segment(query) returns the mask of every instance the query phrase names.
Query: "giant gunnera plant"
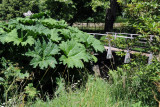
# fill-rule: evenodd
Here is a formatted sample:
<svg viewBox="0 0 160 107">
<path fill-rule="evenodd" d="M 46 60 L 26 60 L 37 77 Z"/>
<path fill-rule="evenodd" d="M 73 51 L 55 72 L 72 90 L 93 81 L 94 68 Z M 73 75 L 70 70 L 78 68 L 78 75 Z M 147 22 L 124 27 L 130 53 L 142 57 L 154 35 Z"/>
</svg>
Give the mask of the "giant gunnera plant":
<svg viewBox="0 0 160 107">
<path fill-rule="evenodd" d="M 4 22 L 1 24 L 0 31 L 0 44 L 2 48 L 1 49 L 1 55 L 5 57 L 5 56 L 9 57 L 13 60 L 26 60 L 31 57 L 31 60 L 29 60 L 29 64 L 35 68 L 39 67 L 42 70 L 47 68 L 50 67 L 54 69 L 57 65 L 62 63 L 65 67 L 66 64 L 68 68 L 83 68 L 84 66 L 84 62 L 96 61 L 96 57 L 92 54 L 90 53 L 97 52 L 102 52 L 104 49 L 103 45 L 101 45 L 101 42 L 92 36 L 86 33 L 81 31 L 77 28 L 72 27 L 68 26 L 66 22 L 64 20 L 58 21 L 54 19 L 50 18 L 40 18 L 42 14 L 43 13 L 39 14 L 34 14 L 33 16 L 24 18 L 19 18 L 13 19 L 8 22 Z M 22 57 L 26 59 L 18 59 Z M 12 54 L 11 57 L 7 55 Z"/>
<path fill-rule="evenodd" d="M 35 14 L 29 17 L 12 19 L 7 22 L 1 22 L 0 27 L 0 57 L 10 61 L 17 64 L 21 68 L 21 72 L 25 73 L 26 72 L 30 72 L 30 77 L 28 77 L 28 81 L 37 80 L 33 82 L 38 84 L 42 82 L 46 83 L 49 77 L 52 73 L 47 74 L 48 71 L 53 72 L 65 72 L 65 70 L 70 69 L 75 71 L 76 69 L 79 70 L 84 68 L 87 63 L 94 61 L 96 63 L 97 59 L 94 55 L 95 52 L 103 52 L 104 48 L 100 41 L 93 36 L 81 31 L 77 28 L 69 26 L 64 20 L 58 21 L 54 19 L 50 18 L 44 13 L 38 13 L 40 14 Z M 3 75 L 0 71 L 0 75 L 3 79 Z M 2 67 L 3 63 L 0 63 L 0 68 Z M 48 76 L 44 79 L 46 74 Z M 59 66 L 62 69 L 58 69 Z"/>
<path fill-rule="evenodd" d="M 64 20 L 58 21 L 54 19 L 50 18 L 40 18 L 42 14 L 43 13 L 40 14 L 34 14 L 33 16 L 24 18 L 19 18 L 13 19 L 8 22 L 3 22 L 0 27 L 0 37 L 1 53 L 0 55 L 9 57 L 13 60 L 26 60 L 30 57 L 29 64 L 34 67 L 32 68 L 36 68 L 38 67 L 43 70 L 49 67 L 53 68 L 53 69 L 59 64 L 67 65 L 67 67 L 72 68 L 83 68 L 84 66 L 84 62 L 96 61 L 96 60 L 95 56 L 90 53 L 97 52 L 102 52 L 104 49 L 103 45 L 101 45 L 101 42 L 92 36 L 86 33 L 81 31 L 77 28 L 72 27 L 68 26 L 66 22 Z M 24 59 L 20 59 L 21 57 L 26 58 Z M 11 57 L 7 55 L 12 54 Z"/>
</svg>

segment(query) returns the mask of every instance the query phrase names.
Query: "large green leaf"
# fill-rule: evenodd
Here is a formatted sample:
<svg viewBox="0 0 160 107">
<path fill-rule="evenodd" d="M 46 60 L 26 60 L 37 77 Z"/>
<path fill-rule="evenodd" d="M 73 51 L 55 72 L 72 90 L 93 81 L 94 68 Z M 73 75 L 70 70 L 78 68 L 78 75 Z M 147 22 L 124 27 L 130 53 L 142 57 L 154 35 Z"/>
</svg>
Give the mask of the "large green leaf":
<svg viewBox="0 0 160 107">
<path fill-rule="evenodd" d="M 79 43 L 75 42 L 77 41 L 72 40 L 71 41 L 63 42 L 60 44 L 60 48 L 64 53 L 65 54 L 61 56 L 59 60 L 63 62 L 64 65 L 68 64 L 66 65 L 70 68 L 76 67 L 77 68 L 83 68 L 84 66 L 83 61 L 88 62 L 91 57 L 86 51 L 86 50 L 83 44 Z"/>
<path fill-rule="evenodd" d="M 70 30 L 66 29 L 62 29 L 58 31 L 60 31 L 60 35 L 61 33 L 65 39 L 70 39 Z"/>
<path fill-rule="evenodd" d="M 59 62 L 64 64 L 71 68 L 75 67 L 76 68 L 80 68 L 84 67 L 84 62 L 94 61 L 96 62 L 97 61 L 96 57 L 91 54 L 95 51 L 97 52 L 101 51 L 101 53 L 104 49 L 103 45 L 101 45 L 100 41 L 88 34 L 81 31 L 77 28 L 71 27 L 66 24 L 66 22 L 62 21 L 58 21 L 54 19 L 49 18 L 47 19 L 41 18 L 43 19 L 33 19 L 30 17 L 26 17 L 28 18 L 19 18 L 9 21 L 9 23 L 2 24 L 2 26 L 0 30 L 0 42 L 4 43 L 8 43 L 12 42 L 11 47 L 11 49 L 13 45 L 17 45 L 17 46 L 21 45 L 25 47 L 22 53 L 27 53 L 24 55 L 31 57 L 30 65 L 34 65 L 34 68 L 39 66 L 42 69 L 48 68 L 48 66 L 54 68 L 57 63 L 58 62 L 55 60 L 59 58 Z M 29 49 L 28 48 L 32 49 L 27 52 L 26 51 L 25 49 Z M 59 53 L 59 49 L 61 49 L 60 54 L 57 53 Z M 46 41 L 42 40 L 43 37 Z M 46 43 L 49 39 L 50 41 Z M 57 58 L 56 59 L 55 58 L 55 54 Z"/>
<path fill-rule="evenodd" d="M 32 26 L 25 25 L 19 24 L 21 25 L 17 25 L 17 29 L 23 29 L 21 30 L 31 31 L 38 34 L 42 34 L 46 35 L 50 34 L 49 31 L 50 33 L 50 28 L 49 30 L 46 26 L 45 28 L 42 24 L 30 25 Z"/>
<path fill-rule="evenodd" d="M 51 29 L 56 28 L 60 29 L 65 28 L 68 26 L 66 22 L 64 20 L 58 21 L 54 19 L 50 18 L 45 19 L 40 21 L 44 24 L 43 25 Z"/>
<path fill-rule="evenodd" d="M 92 44 L 91 44 L 97 53 L 98 51 L 103 52 L 104 51 L 104 47 L 99 40 L 95 39 L 93 39 Z"/>
<path fill-rule="evenodd" d="M 48 67 L 49 65 L 52 69 L 53 68 L 57 67 L 55 66 L 57 63 L 56 58 L 55 60 L 54 55 L 58 54 L 59 50 L 57 45 L 52 43 L 50 40 L 47 44 L 44 39 L 42 44 L 40 41 L 41 40 L 39 40 L 35 42 L 35 45 L 34 50 L 31 51 L 31 50 L 24 55 L 28 56 L 33 57 L 33 58 L 30 63 L 30 65 L 33 65 L 35 69 L 38 65 L 40 68 L 40 69 L 44 69 Z"/>
<path fill-rule="evenodd" d="M 37 21 L 39 20 L 37 19 L 30 19 L 29 17 L 23 18 L 20 17 L 16 19 L 19 23 L 26 24 L 33 24 Z"/>
<path fill-rule="evenodd" d="M 63 38 L 59 37 L 58 31 L 60 30 L 55 29 L 51 29 L 50 31 L 50 35 L 51 35 L 50 39 L 57 42 L 61 40 Z"/>
<path fill-rule="evenodd" d="M 0 34 L 1 34 L 5 33 L 4 29 L 0 28 Z M 1 26 L 0 25 L 0 27 L 1 27 Z"/>
<path fill-rule="evenodd" d="M 82 33 L 84 34 L 80 37 L 77 37 L 87 45 L 90 47 L 88 47 L 89 49 L 92 45 L 92 47 L 97 53 L 98 51 L 103 52 L 104 51 L 104 47 L 101 43 L 100 41 L 95 38 L 93 38 L 95 37 L 86 33 Z"/>
<path fill-rule="evenodd" d="M 100 41 L 95 38 L 94 37 L 94 36 L 88 34 L 81 31 L 78 32 L 77 29 L 75 32 L 77 33 L 73 33 L 71 34 L 71 38 L 72 38 L 78 42 L 81 42 L 85 44 L 86 46 L 86 48 L 93 48 L 97 53 L 98 51 L 103 52 L 104 51 L 104 47 L 101 43 Z"/>
<path fill-rule="evenodd" d="M 0 82 L 4 82 L 5 81 L 4 78 L 0 77 Z"/>
<path fill-rule="evenodd" d="M 61 36 L 60 38 L 58 33 L 59 31 L 60 30 L 53 28 L 54 29 L 49 29 L 41 24 L 37 24 L 34 26 L 29 26 L 19 25 L 18 27 L 24 30 L 28 30 L 38 34 L 48 36 L 52 41 L 59 42 L 61 40 Z"/>
<path fill-rule="evenodd" d="M 18 45 L 21 44 L 23 46 L 28 45 L 26 44 L 33 45 L 34 43 L 34 39 L 31 35 L 30 37 L 26 32 L 25 36 L 23 36 L 22 32 L 19 38 L 18 34 L 17 29 L 15 29 L 13 30 L 7 34 L 4 34 L 0 36 L 1 42 L 3 43 L 7 42 L 5 43 L 13 42 L 14 45 Z"/>
</svg>

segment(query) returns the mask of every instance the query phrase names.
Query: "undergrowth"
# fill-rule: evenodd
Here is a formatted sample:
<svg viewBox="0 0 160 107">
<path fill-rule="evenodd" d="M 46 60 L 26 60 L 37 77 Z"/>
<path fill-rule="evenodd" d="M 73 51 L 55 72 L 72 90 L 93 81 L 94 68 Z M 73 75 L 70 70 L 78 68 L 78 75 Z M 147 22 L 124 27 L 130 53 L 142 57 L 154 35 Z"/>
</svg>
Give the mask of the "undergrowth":
<svg viewBox="0 0 160 107">
<path fill-rule="evenodd" d="M 9 21 L 0 23 L 0 105 L 5 102 L 8 106 L 10 98 L 12 100 L 15 94 L 20 96 L 24 96 L 24 100 L 30 98 L 34 99 L 34 97 L 40 96 L 44 97 L 46 92 L 49 92 L 53 93 L 52 90 L 56 85 L 55 81 L 56 77 L 62 76 L 68 80 L 75 76 L 74 80 L 78 77 L 80 73 L 83 74 L 82 70 L 88 65 L 98 60 L 94 55 L 94 53 L 104 52 L 104 47 L 98 39 L 93 36 L 81 31 L 77 28 L 69 26 L 64 20 L 58 21 L 54 19 L 49 17 L 48 13 L 39 13 L 23 18 L 21 17 L 9 20 Z M 70 73 L 70 75 L 67 74 Z"/>
<path fill-rule="evenodd" d="M 47 94 L 46 94 L 45 98 L 37 96 L 37 97 L 33 99 L 31 97 L 26 100 L 22 98 L 16 101 L 15 100 L 14 107 L 18 106 L 37 107 L 39 106 L 44 107 L 157 107 L 158 105 L 157 101 L 159 100 L 159 80 L 160 82 L 159 77 L 160 75 L 156 75 L 160 73 L 160 63 L 158 62 L 154 62 L 150 65 L 144 65 L 133 62 L 131 64 L 127 64 L 123 65 L 122 66 L 117 68 L 117 70 L 110 70 L 109 73 L 110 78 L 108 79 L 103 79 L 99 77 L 95 77 L 91 75 L 88 75 L 88 77 L 87 82 L 79 87 L 79 81 L 70 84 L 66 84 L 66 81 L 62 78 L 57 78 L 57 85 L 56 90 L 53 95 Z M 29 91 L 33 94 L 36 92 L 35 88 L 30 83 L 25 89 Z M 13 107 L 13 102 L 12 105 Z"/>
<path fill-rule="evenodd" d="M 55 96 L 56 96 L 55 98 L 51 100 L 48 98 L 47 102 L 46 100 L 45 102 L 39 99 L 37 100 L 35 104 L 29 106 L 32 107 L 36 107 L 40 106 L 47 107 L 110 107 L 114 106 L 121 107 L 129 107 L 129 105 L 133 105 L 136 103 L 131 101 L 130 102 L 127 98 L 124 100 L 116 99 L 115 100 L 111 94 L 113 89 L 113 86 L 109 84 L 109 83 L 102 79 L 97 77 L 96 78 L 90 75 L 88 79 L 88 81 L 85 87 L 78 89 L 80 88 L 76 88 L 75 92 L 74 90 L 73 92 L 72 87 L 67 88 L 68 91 L 65 90 L 65 87 L 63 81 L 62 83 L 62 79 L 60 79 L 59 86 L 56 92 Z"/>
<path fill-rule="evenodd" d="M 117 70 L 110 70 L 109 73 L 110 79 L 104 79 L 97 77 L 92 76 L 90 75 L 88 76 L 88 80 L 85 86 L 80 88 L 76 87 L 76 83 L 73 84 L 68 87 L 66 87 L 65 82 L 64 84 L 63 79 L 59 79 L 58 83 L 58 87 L 53 99 L 49 99 L 46 101 L 45 102 L 40 99 L 39 99 L 34 103 L 29 106 L 34 107 L 40 106 L 47 107 L 157 107 L 159 103 L 155 102 L 158 101 L 160 92 L 159 87 L 159 77 L 160 75 L 156 75 L 160 73 L 160 63 L 158 62 L 154 62 L 150 65 L 144 65 L 133 62 L 130 64 L 126 64 L 122 66 L 117 68 Z"/>
</svg>

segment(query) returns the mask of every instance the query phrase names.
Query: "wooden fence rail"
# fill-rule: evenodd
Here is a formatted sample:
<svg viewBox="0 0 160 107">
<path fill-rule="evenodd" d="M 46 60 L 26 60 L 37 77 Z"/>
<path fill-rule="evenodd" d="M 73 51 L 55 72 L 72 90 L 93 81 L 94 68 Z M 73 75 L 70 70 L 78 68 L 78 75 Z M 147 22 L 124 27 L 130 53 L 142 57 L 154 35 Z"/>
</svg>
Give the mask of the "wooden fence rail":
<svg viewBox="0 0 160 107">
<path fill-rule="evenodd" d="M 139 36 L 141 36 L 140 34 L 136 34 L 124 33 L 108 32 L 105 33 L 107 34 L 95 33 L 87 33 L 95 36 L 106 36 L 106 40 L 107 39 L 109 40 L 109 44 L 108 45 L 110 46 L 104 46 L 105 50 L 106 48 L 107 54 L 107 58 L 110 59 L 114 56 L 112 56 L 112 51 L 122 51 L 126 52 L 125 60 L 124 63 L 129 63 L 130 61 L 130 53 L 133 54 L 139 54 L 144 55 L 148 57 L 148 64 L 151 64 L 152 62 L 153 55 L 152 52 L 142 52 L 144 53 L 137 51 L 135 51 L 131 50 L 128 46 L 127 49 L 121 49 L 114 47 L 111 46 L 110 41 L 107 37 L 107 35 L 109 35 L 113 37 L 115 38 L 113 39 L 119 38 L 130 39 L 134 39 Z M 137 42 L 144 44 L 148 43 L 147 42 L 147 39 L 143 38 L 138 41 Z M 153 41 L 154 35 L 149 35 L 149 40 L 151 43 L 152 39 Z M 145 45 L 144 47 L 140 47 L 142 48 L 146 48 Z"/>
</svg>

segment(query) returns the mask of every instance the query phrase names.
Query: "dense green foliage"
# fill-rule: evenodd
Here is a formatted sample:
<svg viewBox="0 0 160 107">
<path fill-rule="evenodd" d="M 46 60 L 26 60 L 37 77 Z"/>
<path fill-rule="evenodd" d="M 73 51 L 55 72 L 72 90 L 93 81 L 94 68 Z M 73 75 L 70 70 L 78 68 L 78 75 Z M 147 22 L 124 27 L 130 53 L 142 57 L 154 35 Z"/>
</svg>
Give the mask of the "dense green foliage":
<svg viewBox="0 0 160 107">
<path fill-rule="evenodd" d="M 43 98 L 41 99 L 37 98 L 37 99 L 34 103 L 31 97 L 26 104 L 29 106 L 33 107 L 42 106 L 46 107 L 54 105 L 67 107 L 70 106 L 77 106 L 75 107 L 84 106 L 94 107 L 101 106 L 105 106 L 110 107 L 114 106 L 121 107 L 129 107 L 127 106 L 136 107 L 151 107 L 157 106 L 158 103 L 156 102 L 155 98 L 158 99 L 160 91 L 159 90 L 159 85 L 157 85 L 157 82 L 160 81 L 159 77 L 160 75 L 156 75 L 160 73 L 160 63 L 156 62 L 150 65 L 145 65 L 138 63 L 133 62 L 133 63 L 125 65 L 121 66 L 123 67 L 118 67 L 117 70 L 110 70 L 109 73 L 110 79 L 105 80 L 101 78 L 95 77 L 89 75 L 88 78 L 87 82 L 84 87 L 82 87 L 78 88 L 80 81 L 76 83 L 72 83 L 71 85 L 67 86 L 66 85 L 63 78 L 57 79 L 57 83 L 58 85 L 54 94 L 55 97 L 52 99 L 49 98 L 49 95 L 45 95 L 47 96 L 47 99 L 44 103 Z M 32 87 L 32 84 L 29 84 L 26 88 L 27 91 L 32 95 L 36 94 L 37 91 Z M 23 102 L 19 102 L 17 101 L 16 103 L 10 102 L 10 104 L 18 106 L 19 105 L 25 103 Z"/>
<path fill-rule="evenodd" d="M 160 92 L 158 83 L 160 80 L 160 63 L 158 62 L 154 62 L 153 64 L 149 65 L 144 65 L 139 63 L 133 62 L 134 63 L 123 65 L 122 67 L 118 67 L 117 70 L 111 71 L 109 72 L 110 78 L 112 82 L 115 86 L 114 87 L 115 90 L 112 91 L 112 95 L 116 98 L 114 99 L 125 99 L 127 95 L 128 100 L 129 99 L 131 99 L 135 101 L 136 102 L 141 101 L 143 105 L 154 106 L 157 104 L 156 99 L 160 99 L 159 96 Z M 139 62 L 141 62 L 140 60 Z"/>
<path fill-rule="evenodd" d="M 128 18 L 129 20 L 129 28 L 132 29 L 130 32 L 137 33 L 139 33 L 143 35 L 138 39 L 145 38 L 146 38 L 149 46 L 150 46 L 150 49 L 147 50 L 150 51 L 156 54 L 158 54 L 160 50 L 159 43 L 160 45 L 160 38 L 159 34 L 160 34 L 159 24 L 160 24 L 159 20 L 160 18 L 159 13 L 160 13 L 159 9 L 160 5 L 158 0 L 157 2 L 156 0 L 151 2 L 149 1 L 136 1 L 136 0 L 129 3 L 124 7 L 123 12 L 124 16 Z M 155 35 L 154 39 L 152 41 L 148 40 L 151 38 L 147 35 Z"/>
<path fill-rule="evenodd" d="M 103 52 L 104 48 L 100 41 L 96 39 L 92 36 L 88 34 L 83 32 L 76 28 L 68 26 L 66 22 L 64 20 L 58 21 L 54 19 L 50 18 L 44 18 L 48 16 L 43 13 L 39 13 L 41 14 L 34 14 L 33 16 L 24 18 L 19 18 L 13 19 L 8 22 L 5 22 L 1 23 L 0 34 L 0 47 L 2 47 L 0 50 L 0 56 L 8 61 L 9 59 L 13 64 L 17 63 L 21 69 L 22 73 L 21 75 L 29 71 L 30 75 L 30 76 L 39 72 L 46 71 L 46 72 L 56 70 L 57 66 L 63 66 L 68 70 L 68 68 L 72 68 L 71 70 L 75 68 L 80 69 L 84 68 L 85 64 L 83 63 L 88 63 L 93 61 L 97 62 L 97 58 L 92 54 L 95 52 Z M 0 72 L 1 80 L 5 80 L 5 73 L 6 71 L 2 72 Z M 5 68 L 6 70 L 9 65 L 7 64 Z M 5 62 L 0 63 L 2 66 Z M 2 89 L 5 93 L 5 91 L 2 86 Z M 12 75 L 14 79 L 17 78 Z M 1 96 L 3 96 L 3 93 L 1 93 Z M 11 84 L 9 83 L 9 88 Z M 59 72 L 58 70 L 55 72 Z M 42 79 L 40 80 L 43 80 L 43 76 Z"/>
<path fill-rule="evenodd" d="M 104 48 L 103 47 L 100 42 L 92 36 L 77 29 L 78 28 L 69 27 L 63 20 L 61 21 L 57 21 L 53 19 L 49 18 L 44 19 L 40 19 L 38 20 L 33 17 L 37 15 L 36 14 L 29 18 L 18 18 L 14 20 L 12 20 L 7 23 L 2 24 L 0 40 L 3 47 L 3 45 L 8 46 L 5 44 L 11 44 L 10 48 L 14 47 L 15 48 L 21 48 L 21 50 L 17 50 L 17 51 L 21 51 L 21 56 L 29 56 L 33 58 L 30 64 L 35 66 L 36 67 L 37 67 L 39 63 L 42 67 L 43 63 L 46 69 L 50 63 L 52 66 L 50 67 L 54 68 L 56 66 L 52 65 L 53 64 L 57 64 L 56 59 L 53 60 L 53 63 L 50 62 L 52 58 L 56 55 L 60 58 L 56 57 L 59 63 L 63 62 L 64 65 L 68 64 L 68 67 L 76 67 L 80 68 L 84 67 L 83 62 L 88 62 L 88 61 L 93 59 L 91 53 L 92 51 L 96 51 L 96 52 L 100 51 L 102 52 Z M 10 52 L 7 48 L 0 54 L 5 55 L 2 53 L 6 51 Z M 15 50 L 11 51 L 14 53 Z M 43 62 L 38 62 L 41 61 Z"/>
<path fill-rule="evenodd" d="M 18 96 L 19 92 L 19 91 L 21 92 L 22 90 L 20 88 L 22 84 L 20 85 L 17 83 L 21 82 L 21 84 L 24 79 L 29 77 L 29 73 L 28 72 L 22 73 L 21 69 L 22 70 L 21 66 L 20 68 L 18 64 L 19 63 L 13 64 L 13 62 L 8 61 L 3 58 L 2 57 L 0 64 L 1 62 L 2 66 L 0 73 L 0 99 L 1 99 L 0 102 L 1 103 L 5 101 L 7 102 L 7 100 L 12 98 L 13 97 L 17 98 L 16 97 Z M 19 90 L 17 89 L 19 89 L 21 90 Z M 17 99 L 15 99 L 13 99 L 15 100 Z"/>
<path fill-rule="evenodd" d="M 126 64 L 108 72 L 109 76 L 106 80 L 95 78 L 86 74 L 87 69 L 85 67 L 89 65 L 90 62 L 95 62 L 98 60 L 94 55 L 95 52 L 103 52 L 104 48 L 100 41 L 88 34 L 68 25 L 65 21 L 60 19 L 65 19 L 71 26 L 75 21 L 90 22 L 103 22 L 105 18 L 105 11 L 109 6 L 109 1 L 103 0 L 83 0 L 79 1 L 75 0 L 32 0 L 28 1 L 16 0 L 3 0 L 2 4 L 0 4 L 0 18 L 5 20 L 12 19 L 10 21 L 0 23 L 0 99 L 0 103 L 5 102 L 4 106 L 17 105 L 25 104 L 24 101 L 27 100 L 29 106 L 48 106 L 52 105 L 63 106 L 89 106 L 93 107 L 102 106 L 117 106 L 121 107 L 128 106 L 138 107 L 157 106 L 157 104 L 160 100 L 160 64 L 156 59 L 158 59 L 156 55 L 159 54 L 159 61 L 160 59 L 160 32 L 159 1 L 155 0 L 151 2 L 148 0 L 143 1 L 141 0 L 117 0 L 121 7 L 123 16 L 128 22 L 127 26 L 124 30 L 130 33 L 138 33 L 142 35 L 132 40 L 120 39 L 116 39 L 116 40 L 108 35 L 107 38 L 111 39 L 112 44 L 120 48 L 125 48 L 129 47 L 133 49 L 133 45 L 140 45 L 136 42 L 144 38 L 147 43 L 145 44 L 146 48 L 142 50 L 146 52 L 150 52 L 154 54 L 155 60 L 150 65 L 146 65 L 146 57 L 143 57 L 145 60 L 139 59 L 138 55 L 132 55 L 131 64 Z M 48 12 L 44 13 L 35 14 L 29 17 L 23 18 L 16 16 L 22 16 L 25 11 L 26 13 L 29 9 L 34 13 L 41 11 L 49 10 Z M 32 101 L 39 97 L 46 100 L 46 93 L 52 94 L 45 103 L 39 99 L 34 105 Z M 126 54 L 119 51 L 118 56 L 123 56 Z M 57 79 L 59 81 L 56 83 L 56 78 L 61 76 L 65 79 Z M 155 35 L 151 42 L 149 35 Z M 55 89 L 56 84 L 58 84 L 58 88 Z M 102 39 L 107 39 L 105 35 Z M 15 20 L 10 18 L 17 17 Z M 49 100 L 49 98 L 54 98 L 53 100 Z M 108 65 L 104 65 L 108 69 Z M 86 82 L 88 76 L 88 82 Z"/>
<path fill-rule="evenodd" d="M 105 17 L 105 9 L 109 7 L 109 3 L 107 0 L 107 2 L 103 0 L 83 0 L 79 1 L 75 0 L 46 0 L 46 8 L 51 12 L 51 16 L 57 19 L 63 19 L 72 24 L 75 22 L 81 22 L 85 21 L 96 22 L 103 22 Z"/>
<path fill-rule="evenodd" d="M 0 19 L 6 20 L 17 17 L 23 16 L 23 13 L 28 12 L 26 11 L 31 10 L 33 13 L 38 12 L 39 12 L 38 3 L 38 1 L 36 0 L 2 0 L 2 4 L 0 4 L 0 17 L 1 17 Z"/>
<path fill-rule="evenodd" d="M 45 102 L 41 101 L 43 100 L 38 99 L 35 104 L 31 105 L 33 107 L 41 105 L 46 106 L 55 105 L 67 107 L 68 106 L 77 106 L 75 107 L 84 106 L 94 107 L 101 106 L 110 107 L 114 106 L 119 107 L 129 107 L 127 106 L 136 107 L 153 107 L 158 105 L 156 104 L 158 104 L 154 98 L 158 99 L 160 94 L 159 87 L 159 86 L 155 84 L 160 80 L 159 78 L 160 76 L 156 74 L 160 74 L 160 63 L 156 62 L 150 65 L 145 65 L 138 63 L 132 62 L 134 63 L 123 65 L 122 67 L 118 67 L 117 70 L 110 70 L 109 73 L 110 78 L 109 80 L 105 80 L 95 77 L 89 76 L 88 80 L 85 87 L 78 88 L 74 91 L 71 89 L 75 89 L 78 83 L 75 83 L 70 86 L 72 87 L 68 87 L 66 92 L 65 88 L 65 84 L 61 78 L 60 80 L 59 78 L 57 91 L 55 92 L 55 96 L 56 96 L 53 100 L 49 100 L 49 99 Z"/>
<path fill-rule="evenodd" d="M 109 8 L 109 1 L 101 0 L 87 0 L 82 1 L 70 0 L 24 0 L 26 1 L 18 0 L 2 0 L 2 2 L 0 5 L 0 13 L 1 19 L 6 20 L 17 17 L 22 16 L 23 16 L 23 13 L 29 11 L 27 10 L 31 10 L 34 13 L 49 11 L 50 11 L 52 18 L 60 20 L 61 19 L 63 19 L 71 24 L 78 21 L 83 22 L 81 21 L 97 22 L 104 22 L 105 16 L 105 9 L 108 8 Z"/>
<path fill-rule="evenodd" d="M 128 107 L 128 106 L 135 107 L 141 107 L 142 105 L 141 101 L 137 102 L 131 100 L 133 99 L 127 99 L 127 97 L 128 96 L 124 94 L 126 97 L 125 99 L 114 99 L 115 96 L 114 95 L 112 92 L 116 90 L 115 86 L 117 85 L 115 84 L 111 85 L 103 79 L 91 76 L 89 76 L 88 80 L 85 87 L 78 89 L 76 84 L 72 84 L 72 87 L 69 87 L 67 92 L 65 89 L 63 79 L 60 79 L 58 82 L 58 87 L 56 93 L 58 96 L 51 100 L 48 98 L 49 99 L 45 102 L 40 99 L 37 100 L 36 103 L 32 104 L 30 104 L 30 107 L 34 107 L 41 106 L 48 107 L 54 105 L 55 105 L 58 107 L 69 107 L 67 106 L 74 107 L 84 106 L 91 107 Z M 76 91 L 73 91 L 72 88 L 76 88 Z"/>
</svg>

